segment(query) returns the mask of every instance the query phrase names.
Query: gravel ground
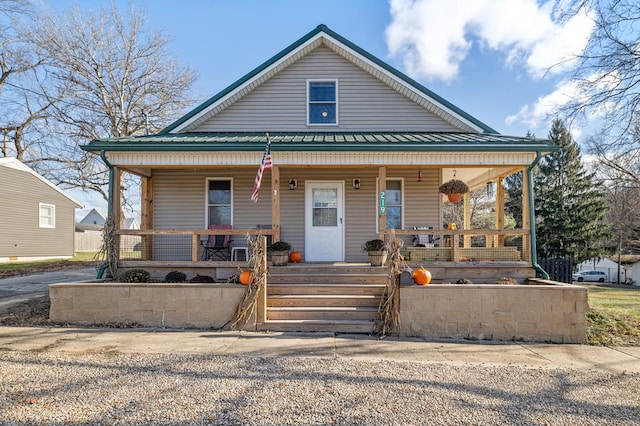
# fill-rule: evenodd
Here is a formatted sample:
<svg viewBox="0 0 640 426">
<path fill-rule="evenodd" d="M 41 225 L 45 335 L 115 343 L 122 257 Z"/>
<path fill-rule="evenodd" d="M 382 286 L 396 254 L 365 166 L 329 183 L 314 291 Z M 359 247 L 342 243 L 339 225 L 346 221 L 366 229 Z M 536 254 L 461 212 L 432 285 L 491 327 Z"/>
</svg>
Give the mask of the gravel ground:
<svg viewBox="0 0 640 426">
<path fill-rule="evenodd" d="M 191 355 L 134 355 L 114 353 L 86 354 L 0 351 L 0 424 L 249 424 L 253 425 L 298 424 L 440 424 L 453 425 L 476 424 L 623 425 L 640 424 L 640 375 L 544 368 L 492 367 L 383 361 L 371 362 L 342 359 L 307 358 L 268 358 Z"/>
</svg>

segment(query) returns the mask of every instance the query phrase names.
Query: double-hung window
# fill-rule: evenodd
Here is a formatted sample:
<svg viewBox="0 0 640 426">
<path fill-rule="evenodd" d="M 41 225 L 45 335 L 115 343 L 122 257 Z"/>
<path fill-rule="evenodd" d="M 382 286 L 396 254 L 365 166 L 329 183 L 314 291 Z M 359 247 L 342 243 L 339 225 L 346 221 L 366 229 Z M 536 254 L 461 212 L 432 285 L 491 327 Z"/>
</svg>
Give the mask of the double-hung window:
<svg viewBox="0 0 640 426">
<path fill-rule="evenodd" d="M 55 228 L 55 205 L 43 203 L 39 203 L 39 228 Z"/>
<path fill-rule="evenodd" d="M 391 178 L 386 180 L 386 188 L 384 206 L 385 204 L 386 229 L 403 229 L 403 204 L 404 200 L 403 193 L 403 179 Z M 377 205 L 380 206 L 380 199 L 378 194 Z M 379 195 L 381 191 L 377 191 Z"/>
<path fill-rule="evenodd" d="M 308 81 L 308 125 L 338 125 L 337 80 L 331 80 L 313 81 Z"/>
<path fill-rule="evenodd" d="M 207 217 L 208 225 L 232 225 L 232 181 L 229 179 L 209 179 L 207 182 Z"/>
</svg>

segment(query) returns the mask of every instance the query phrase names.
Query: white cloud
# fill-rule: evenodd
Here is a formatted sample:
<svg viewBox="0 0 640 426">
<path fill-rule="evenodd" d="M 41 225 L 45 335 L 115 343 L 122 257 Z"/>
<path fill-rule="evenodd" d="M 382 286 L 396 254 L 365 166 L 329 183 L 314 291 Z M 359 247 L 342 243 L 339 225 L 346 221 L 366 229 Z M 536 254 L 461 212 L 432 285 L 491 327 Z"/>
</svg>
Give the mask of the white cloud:
<svg viewBox="0 0 640 426">
<path fill-rule="evenodd" d="M 523 124 L 532 129 L 548 128 L 552 119 L 567 105 L 590 105 L 592 93 L 610 90 L 619 83 L 617 74 L 602 75 L 598 74 L 593 74 L 586 79 L 591 82 L 590 92 L 585 91 L 575 80 L 564 80 L 557 84 L 552 92 L 539 98 L 532 104 L 525 105 L 515 114 L 507 117 L 506 124 L 511 125 L 516 123 Z M 596 107 L 590 108 L 586 110 L 585 124 L 593 123 L 606 115 L 610 111 L 618 107 L 615 103 L 604 103 Z M 579 139 L 583 129 L 579 122 L 574 122 L 569 125 L 571 133 L 575 139 Z"/>
<path fill-rule="evenodd" d="M 391 55 L 401 57 L 409 75 L 431 79 L 452 80 L 458 75 L 461 62 L 466 58 L 474 40 L 478 42 L 482 47 L 503 52 L 508 64 L 523 63 L 532 76 L 539 77 L 552 66 L 582 51 L 593 28 L 593 24 L 587 13 L 578 13 L 562 26 L 553 18 L 558 7 L 555 0 L 540 5 L 534 0 L 447 0 L 390 0 L 391 22 L 386 31 L 387 44 Z M 567 62 L 562 66 L 552 68 L 549 72 L 561 72 L 571 63 Z"/>
</svg>

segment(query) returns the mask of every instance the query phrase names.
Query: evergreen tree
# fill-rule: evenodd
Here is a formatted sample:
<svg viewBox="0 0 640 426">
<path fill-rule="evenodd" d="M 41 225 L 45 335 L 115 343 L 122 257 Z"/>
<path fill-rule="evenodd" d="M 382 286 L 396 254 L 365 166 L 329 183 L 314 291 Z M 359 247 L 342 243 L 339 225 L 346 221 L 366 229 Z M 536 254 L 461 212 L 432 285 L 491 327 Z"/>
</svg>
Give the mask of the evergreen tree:
<svg viewBox="0 0 640 426">
<path fill-rule="evenodd" d="M 506 194 L 505 207 L 505 211 L 512 216 L 515 222 L 515 228 L 522 228 L 522 197 L 523 177 L 521 171 L 505 177 L 504 183 Z M 529 138 L 534 139 L 535 135 L 528 130 L 526 137 Z"/>
<path fill-rule="evenodd" d="M 606 203 L 600 185 L 594 182 L 594 174 L 585 171 L 580 160 L 580 150 L 562 121 L 557 118 L 553 123 L 549 135 L 549 140 L 562 149 L 545 157 L 540 161 L 538 169 L 534 176 L 534 186 L 537 240 L 537 253 L 539 258 L 561 258 L 570 259 L 577 263 L 599 256 L 604 252 L 602 243 L 610 233 L 603 220 L 606 210 Z"/>
<path fill-rule="evenodd" d="M 518 172 L 505 177 L 504 184 L 506 193 L 505 208 L 506 212 L 514 218 L 516 228 L 522 228 L 522 172 Z"/>
</svg>

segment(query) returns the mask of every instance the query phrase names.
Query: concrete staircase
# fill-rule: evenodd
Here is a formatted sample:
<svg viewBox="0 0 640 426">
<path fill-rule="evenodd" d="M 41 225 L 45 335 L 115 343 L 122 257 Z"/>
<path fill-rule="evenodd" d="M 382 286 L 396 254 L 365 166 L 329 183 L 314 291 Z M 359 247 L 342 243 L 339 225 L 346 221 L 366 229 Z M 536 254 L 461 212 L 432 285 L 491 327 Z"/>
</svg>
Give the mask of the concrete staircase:
<svg viewBox="0 0 640 426">
<path fill-rule="evenodd" d="M 267 306 L 265 323 L 257 325 L 259 330 L 280 331 L 333 332 L 350 333 L 371 333 L 374 327 L 379 305 L 387 282 L 387 269 L 383 267 L 372 267 L 368 265 L 308 265 L 302 264 L 279 267 L 270 267 L 267 288 Z"/>
</svg>

